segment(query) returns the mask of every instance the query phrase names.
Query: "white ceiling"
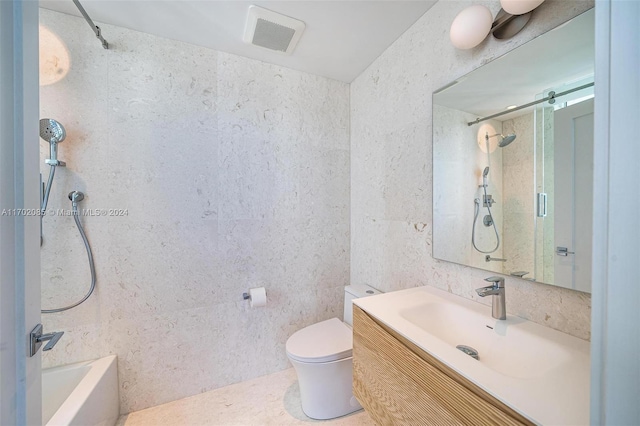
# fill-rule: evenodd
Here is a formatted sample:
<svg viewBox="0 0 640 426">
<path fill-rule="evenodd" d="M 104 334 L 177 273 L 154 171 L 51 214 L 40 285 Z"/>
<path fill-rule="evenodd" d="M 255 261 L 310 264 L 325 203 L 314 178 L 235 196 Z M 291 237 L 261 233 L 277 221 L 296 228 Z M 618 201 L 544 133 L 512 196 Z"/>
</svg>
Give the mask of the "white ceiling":
<svg viewBox="0 0 640 426">
<path fill-rule="evenodd" d="M 505 110 L 507 106 L 525 104 L 535 100 L 534 96 L 543 92 L 593 75 L 595 62 L 594 8 L 568 22 L 544 34 L 522 46 L 458 79 L 458 83 L 440 91 L 434 98 L 435 103 L 455 109 L 472 113 L 480 117 L 489 115 Z M 501 116 L 497 120 L 506 120 L 531 111 L 533 107 Z"/>
<path fill-rule="evenodd" d="M 82 4 L 95 23 L 107 23 L 167 38 L 223 51 L 350 83 L 356 77 L 433 5 L 435 1 L 416 0 L 406 1 L 398 0 L 284 1 L 269 1 L 195 0 L 152 1 L 144 0 L 82 0 Z M 248 7 L 253 4 L 301 20 L 307 25 L 298 45 L 291 56 L 286 56 L 251 45 L 242 42 Z M 40 0 L 40 7 L 78 16 L 80 14 L 71 0 Z M 87 37 L 95 36 L 87 25 Z M 105 30 L 102 35 L 109 42 L 109 33 Z"/>
</svg>

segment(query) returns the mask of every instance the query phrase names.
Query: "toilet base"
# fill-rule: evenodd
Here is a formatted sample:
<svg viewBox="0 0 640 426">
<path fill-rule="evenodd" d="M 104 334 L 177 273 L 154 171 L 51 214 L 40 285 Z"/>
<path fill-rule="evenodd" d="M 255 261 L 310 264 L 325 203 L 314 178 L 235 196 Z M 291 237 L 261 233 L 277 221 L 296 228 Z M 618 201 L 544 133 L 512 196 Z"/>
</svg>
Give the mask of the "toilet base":
<svg viewBox="0 0 640 426">
<path fill-rule="evenodd" d="M 325 420 L 343 416 L 362 409 L 362 407 L 353 395 L 352 386 L 352 377 L 353 367 L 352 356 L 341 360 L 323 363 L 304 363 L 289 358 L 295 369 L 298 377 L 303 412 L 312 419 Z"/>
</svg>

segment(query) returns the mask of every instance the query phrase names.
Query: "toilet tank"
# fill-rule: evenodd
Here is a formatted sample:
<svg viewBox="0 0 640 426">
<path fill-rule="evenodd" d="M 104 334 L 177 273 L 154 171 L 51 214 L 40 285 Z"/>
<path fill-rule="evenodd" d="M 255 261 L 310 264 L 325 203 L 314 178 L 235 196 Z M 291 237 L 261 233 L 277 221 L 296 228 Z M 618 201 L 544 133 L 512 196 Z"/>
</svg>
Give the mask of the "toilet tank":
<svg viewBox="0 0 640 426">
<path fill-rule="evenodd" d="M 353 300 L 362 297 L 366 297 L 382 293 L 380 291 L 366 285 L 351 285 L 345 287 L 344 314 L 344 322 L 351 326 L 353 325 Z"/>
</svg>

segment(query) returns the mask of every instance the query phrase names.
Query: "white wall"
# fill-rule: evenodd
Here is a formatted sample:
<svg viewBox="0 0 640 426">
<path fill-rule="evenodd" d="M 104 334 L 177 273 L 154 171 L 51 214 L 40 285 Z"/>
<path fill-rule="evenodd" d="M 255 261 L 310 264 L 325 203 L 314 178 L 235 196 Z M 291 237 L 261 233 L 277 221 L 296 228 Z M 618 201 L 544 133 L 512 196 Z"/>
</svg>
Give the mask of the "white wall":
<svg viewBox="0 0 640 426">
<path fill-rule="evenodd" d="M 593 248 L 593 337 L 591 349 L 592 364 L 591 375 L 591 425 L 635 425 L 640 423 L 640 405 L 637 398 L 640 393 L 640 366 L 637 355 L 640 350 L 640 311 L 638 307 L 640 292 L 637 269 L 640 261 L 640 225 L 637 217 L 640 206 L 640 145 L 637 138 L 637 120 L 640 115 L 640 81 L 635 70 L 640 69 L 640 2 L 606 1 L 598 1 L 596 12 L 595 130 Z"/>
<path fill-rule="evenodd" d="M 432 285 L 487 304 L 492 301 L 479 299 L 473 290 L 483 285 L 488 272 L 434 260 L 431 247 L 432 197 L 431 151 L 432 147 L 432 92 L 459 77 L 593 6 L 593 1 L 574 1 L 548 0 L 539 7 L 527 27 L 518 35 L 507 41 L 499 41 L 490 37 L 478 47 L 468 51 L 455 50 L 448 39 L 448 29 L 455 16 L 465 7 L 479 2 L 455 1 L 440 1 L 431 9 L 351 84 L 351 284 L 365 283 L 385 291 L 423 285 Z M 585 339 L 590 336 L 590 295 L 513 278 L 507 278 L 507 309 L 510 314 L 517 315 Z M 494 14 L 498 12 L 500 3 L 484 1 Z"/>
<path fill-rule="evenodd" d="M 137 410 L 289 367 L 284 342 L 297 328 L 342 314 L 343 287 L 349 282 L 349 92 L 346 84 L 268 64 L 107 25 L 100 25 L 112 48 L 104 51 L 81 19 L 41 9 L 41 22 L 61 38 L 71 54 L 71 69 L 63 81 L 41 88 L 41 117 L 57 118 L 67 129 L 67 140 L 60 144 L 59 158 L 67 162 L 67 168 L 58 170 L 49 207 L 70 208 L 67 193 L 75 189 L 86 192 L 82 207 L 89 209 L 129 209 L 126 217 L 83 217 L 94 252 L 98 277 L 97 291 L 85 304 L 65 313 L 44 316 L 45 327 L 67 332 L 56 348 L 43 358 L 45 367 L 117 353 L 122 412 Z M 71 217 L 50 216 L 45 219 L 45 243 L 42 249 L 43 307 L 50 308 L 82 297 L 90 282 L 86 254 Z M 261 309 L 250 309 L 241 293 L 254 286 L 266 286 L 270 305 Z M 41 142 L 41 158 L 46 158 L 48 144 Z"/>
</svg>

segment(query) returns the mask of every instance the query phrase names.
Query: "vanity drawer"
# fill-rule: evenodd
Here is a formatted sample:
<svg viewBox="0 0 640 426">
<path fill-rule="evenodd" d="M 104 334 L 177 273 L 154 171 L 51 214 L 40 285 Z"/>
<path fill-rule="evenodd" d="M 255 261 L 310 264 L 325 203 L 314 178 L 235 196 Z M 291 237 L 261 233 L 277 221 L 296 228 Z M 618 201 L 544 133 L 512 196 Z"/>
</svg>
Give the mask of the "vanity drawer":
<svg viewBox="0 0 640 426">
<path fill-rule="evenodd" d="M 353 379 L 354 395 L 375 421 L 381 425 L 532 425 L 532 423 L 424 351 L 386 327 L 378 323 L 358 307 L 354 305 L 353 314 Z"/>
</svg>

